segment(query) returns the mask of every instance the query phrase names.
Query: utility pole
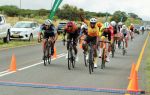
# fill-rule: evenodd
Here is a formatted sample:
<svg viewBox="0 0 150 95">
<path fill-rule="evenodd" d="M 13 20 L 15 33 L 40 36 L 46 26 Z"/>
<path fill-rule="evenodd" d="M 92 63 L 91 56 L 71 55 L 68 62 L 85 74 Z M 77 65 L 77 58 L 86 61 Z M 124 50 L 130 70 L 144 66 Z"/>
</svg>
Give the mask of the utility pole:
<svg viewBox="0 0 150 95">
<path fill-rule="evenodd" d="M 20 1 L 20 7 L 19 5 L 21 11 L 21 0 Z M 19 16 L 19 21 L 21 17 L 20 18 L 20 13 Z"/>
</svg>

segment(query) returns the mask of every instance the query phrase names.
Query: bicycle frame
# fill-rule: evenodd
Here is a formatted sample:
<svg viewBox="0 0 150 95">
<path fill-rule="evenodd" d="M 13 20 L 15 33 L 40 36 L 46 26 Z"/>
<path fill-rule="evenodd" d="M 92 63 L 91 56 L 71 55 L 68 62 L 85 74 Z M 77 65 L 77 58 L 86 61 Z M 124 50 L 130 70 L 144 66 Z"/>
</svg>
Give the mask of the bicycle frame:
<svg viewBox="0 0 150 95">
<path fill-rule="evenodd" d="M 75 67 L 75 56 L 74 56 L 75 54 L 73 54 L 73 41 L 67 41 L 69 43 L 69 47 L 68 47 L 68 68 L 69 70 L 71 69 L 71 64 L 73 68 Z M 72 63 L 72 64 L 71 63 Z"/>
<path fill-rule="evenodd" d="M 107 44 L 105 43 L 111 43 L 108 41 L 98 41 L 103 43 L 103 47 L 102 60 L 101 69 L 105 68 L 106 57 L 107 51 Z"/>
</svg>

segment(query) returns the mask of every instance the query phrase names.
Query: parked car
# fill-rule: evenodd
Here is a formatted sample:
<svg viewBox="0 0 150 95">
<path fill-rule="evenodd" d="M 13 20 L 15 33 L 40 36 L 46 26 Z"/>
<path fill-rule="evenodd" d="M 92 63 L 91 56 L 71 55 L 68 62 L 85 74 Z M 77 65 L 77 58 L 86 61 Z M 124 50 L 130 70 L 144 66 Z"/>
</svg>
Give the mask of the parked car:
<svg viewBox="0 0 150 95">
<path fill-rule="evenodd" d="M 21 21 L 19 22 L 18 22 L 13 26 L 14 27 L 10 29 L 10 32 L 11 36 L 10 34 L 11 39 L 18 39 L 18 38 L 23 40 L 27 40 L 30 41 L 34 39 L 32 38 L 37 38 L 38 37 L 38 33 L 39 27 L 38 23 L 33 21 Z"/>
<path fill-rule="evenodd" d="M 60 22 L 58 25 L 57 30 L 58 34 L 60 34 L 64 31 L 65 25 L 66 27 L 67 22 Z"/>
<path fill-rule="evenodd" d="M 150 25 L 146 25 L 146 30 L 150 30 Z"/>
<path fill-rule="evenodd" d="M 6 23 L 6 20 L 4 16 L 2 15 L 0 15 L 0 38 L 3 39 L 4 44 L 5 43 L 10 41 L 10 31 L 11 25 Z"/>
</svg>

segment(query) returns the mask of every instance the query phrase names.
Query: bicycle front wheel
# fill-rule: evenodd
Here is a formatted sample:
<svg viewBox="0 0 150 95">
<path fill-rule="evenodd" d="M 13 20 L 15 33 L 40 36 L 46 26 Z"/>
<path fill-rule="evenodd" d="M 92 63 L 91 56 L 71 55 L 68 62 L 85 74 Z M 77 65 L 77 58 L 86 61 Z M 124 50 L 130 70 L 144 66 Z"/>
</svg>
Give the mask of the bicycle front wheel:
<svg viewBox="0 0 150 95">
<path fill-rule="evenodd" d="M 112 46 L 112 51 L 111 49 L 112 53 L 112 58 L 114 58 L 115 49 L 115 45 L 114 47 L 115 43 L 113 43 Z"/>
<path fill-rule="evenodd" d="M 71 70 L 71 60 L 70 49 L 68 51 L 68 70 Z"/>
<path fill-rule="evenodd" d="M 105 68 L 106 57 L 106 53 L 104 48 L 103 50 L 102 57 L 101 69 Z"/>
<path fill-rule="evenodd" d="M 87 63 L 86 56 L 89 56 L 87 55 L 86 54 L 84 51 L 83 55 L 84 53 L 84 62 L 86 67 L 87 67 Z"/>
<path fill-rule="evenodd" d="M 48 58 L 48 63 L 51 64 L 51 47 L 49 47 L 48 50 L 48 56 L 47 54 Z"/>
<path fill-rule="evenodd" d="M 93 62 L 93 57 L 91 52 L 90 51 L 89 58 L 89 73 L 91 74 L 93 71 L 94 66 L 92 65 L 94 65 Z"/>
</svg>

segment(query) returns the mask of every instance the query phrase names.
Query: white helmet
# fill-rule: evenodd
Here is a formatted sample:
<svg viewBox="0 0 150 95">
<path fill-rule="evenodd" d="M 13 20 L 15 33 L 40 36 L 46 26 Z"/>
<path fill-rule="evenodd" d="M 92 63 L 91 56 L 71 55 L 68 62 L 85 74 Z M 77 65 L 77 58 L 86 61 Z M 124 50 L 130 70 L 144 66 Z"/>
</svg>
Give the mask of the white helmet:
<svg viewBox="0 0 150 95">
<path fill-rule="evenodd" d="M 123 25 L 122 28 L 125 29 L 126 29 L 126 25 Z"/>
<path fill-rule="evenodd" d="M 120 22 L 119 21 L 118 25 L 122 25 L 124 23 Z"/>
<path fill-rule="evenodd" d="M 133 26 L 133 23 L 129 24 L 132 26 Z"/>
<path fill-rule="evenodd" d="M 111 25 L 114 26 L 116 26 L 116 22 L 115 21 L 111 21 Z"/>
<path fill-rule="evenodd" d="M 91 18 L 90 21 L 90 23 L 96 23 L 97 21 L 97 19 L 95 18 Z"/>
<path fill-rule="evenodd" d="M 87 25 L 85 24 L 84 23 L 81 27 L 81 29 L 88 29 Z"/>
<path fill-rule="evenodd" d="M 45 21 L 45 25 L 51 25 L 52 23 L 53 22 L 49 19 L 48 19 L 46 20 Z"/>
</svg>

